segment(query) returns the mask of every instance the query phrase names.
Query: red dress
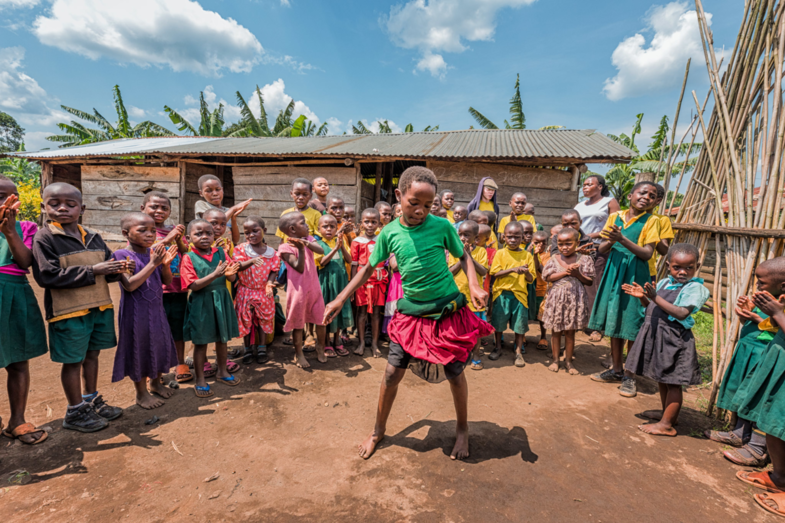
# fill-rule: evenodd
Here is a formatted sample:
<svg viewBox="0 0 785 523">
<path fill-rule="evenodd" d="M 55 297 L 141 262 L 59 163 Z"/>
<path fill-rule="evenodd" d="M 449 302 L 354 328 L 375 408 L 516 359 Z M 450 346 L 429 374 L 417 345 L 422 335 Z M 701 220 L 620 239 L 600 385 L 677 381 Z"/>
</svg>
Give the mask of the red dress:
<svg viewBox="0 0 785 523">
<path fill-rule="evenodd" d="M 386 302 L 386 293 L 388 281 L 388 274 L 384 267 L 384 262 L 381 262 L 376 268 L 371 277 L 363 287 L 357 290 L 355 297 L 355 303 L 359 306 L 367 307 L 369 313 L 373 313 L 373 306 L 379 306 L 384 307 Z M 358 266 L 358 271 L 367 265 L 376 244 L 376 240 L 368 238 L 365 236 L 359 236 L 352 241 L 351 248 L 352 264 Z"/>
<path fill-rule="evenodd" d="M 254 323 L 260 326 L 261 330 L 266 333 L 272 333 L 274 329 L 275 308 L 274 299 L 266 295 L 266 286 L 270 273 L 278 273 L 280 266 L 280 260 L 275 250 L 268 246 L 266 252 L 260 255 L 255 252 L 249 243 L 243 243 L 235 246 L 233 260 L 237 262 L 243 262 L 257 258 L 262 260 L 261 266 L 252 265 L 246 270 L 237 273 L 239 282 L 235 302 L 235 307 L 237 315 L 240 335 L 245 336 L 251 332 Z"/>
</svg>

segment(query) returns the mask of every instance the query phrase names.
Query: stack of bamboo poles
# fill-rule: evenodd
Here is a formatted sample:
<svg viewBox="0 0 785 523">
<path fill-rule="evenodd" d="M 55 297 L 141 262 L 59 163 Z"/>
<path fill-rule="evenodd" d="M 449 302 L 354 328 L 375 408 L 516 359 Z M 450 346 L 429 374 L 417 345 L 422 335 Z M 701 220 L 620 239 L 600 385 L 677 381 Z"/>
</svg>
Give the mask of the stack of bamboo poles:
<svg viewBox="0 0 785 523">
<path fill-rule="evenodd" d="M 708 409 L 712 411 L 721 381 L 736 344 L 741 320 L 734 310 L 737 298 L 751 291 L 756 265 L 779 254 L 783 251 L 785 215 L 782 211 L 783 187 L 785 183 L 782 160 L 785 119 L 783 115 L 783 52 L 785 48 L 785 0 L 746 0 L 742 24 L 733 51 L 728 57 L 727 70 L 721 75 L 712 36 L 701 0 L 695 1 L 714 105 L 709 122 L 704 121 L 703 110 L 694 91 L 692 95 L 697 108 L 698 127 L 703 135 L 703 146 L 674 225 L 677 242 L 694 243 L 704 254 L 710 241 L 714 242 L 716 254 L 713 295 L 714 313 L 714 343 L 712 357 L 713 384 Z M 728 277 L 724 297 L 722 286 L 722 259 L 723 255 Z M 723 195 L 727 200 L 727 210 L 723 210 Z M 755 188 L 759 188 L 756 202 L 753 197 Z"/>
</svg>

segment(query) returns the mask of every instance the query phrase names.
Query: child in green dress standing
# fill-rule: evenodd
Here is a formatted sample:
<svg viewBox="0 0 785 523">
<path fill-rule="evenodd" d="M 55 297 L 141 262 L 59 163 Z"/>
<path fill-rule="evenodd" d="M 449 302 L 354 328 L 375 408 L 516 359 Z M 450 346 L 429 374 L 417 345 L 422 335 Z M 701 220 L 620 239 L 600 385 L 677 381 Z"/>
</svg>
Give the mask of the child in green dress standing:
<svg viewBox="0 0 785 523">
<path fill-rule="evenodd" d="M 235 280 L 239 264 L 227 260 L 224 249 L 213 247 L 214 237 L 213 226 L 204 219 L 196 219 L 189 223 L 187 233 L 193 248 L 183 258 L 181 269 L 182 287 L 190 290 L 184 323 L 184 340 L 194 343 L 194 369 L 196 376 L 195 394 L 201 398 L 209 398 L 214 394 L 205 380 L 204 365 L 206 361 L 208 344 L 215 343 L 217 367 L 216 381 L 235 387 L 240 382 L 227 370 L 227 341 L 239 336 L 239 329 L 236 315 L 226 282 Z"/>
<path fill-rule="evenodd" d="M 321 216 L 319 223 L 319 234 L 321 238 L 316 243 L 324 249 L 324 254 L 314 253 L 314 259 L 318 272 L 318 277 L 325 304 L 333 301 L 348 284 L 348 277 L 345 266 L 345 260 L 350 260 L 351 256 L 344 241 L 344 226 L 339 230 L 336 218 L 329 214 Z M 325 354 L 329 359 L 338 356 L 349 356 L 349 351 L 344 347 L 341 337 L 341 333 L 354 325 L 352 315 L 351 304 L 347 301 L 343 306 L 340 313 L 326 326 L 326 341 Z M 329 340 L 330 334 L 333 334 L 333 343 L 331 347 Z"/>
<path fill-rule="evenodd" d="M 660 221 L 646 211 L 657 198 L 657 189 L 654 183 L 644 181 L 635 185 L 630 195 L 630 208 L 611 214 L 601 235 L 604 240 L 599 247 L 600 253 L 610 253 L 604 274 L 601 280 L 589 323 L 589 329 L 602 332 L 611 339 L 612 369 L 593 375 L 591 380 L 608 383 L 622 382 L 621 393 L 629 398 L 635 395 L 635 382 L 632 376 L 625 377 L 623 367 L 623 351 L 625 342 L 634 341 L 644 321 L 645 310 L 638 300 L 622 291 L 622 285 L 636 283 L 641 286 L 651 281 L 648 263 L 653 254 L 655 246 L 659 241 Z"/>
</svg>

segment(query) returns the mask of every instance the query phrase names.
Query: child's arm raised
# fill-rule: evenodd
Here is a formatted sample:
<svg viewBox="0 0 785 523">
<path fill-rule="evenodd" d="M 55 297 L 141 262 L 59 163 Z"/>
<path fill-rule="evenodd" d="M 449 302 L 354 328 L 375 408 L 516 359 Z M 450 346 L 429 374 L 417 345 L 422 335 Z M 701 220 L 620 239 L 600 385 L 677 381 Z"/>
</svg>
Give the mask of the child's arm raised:
<svg viewBox="0 0 785 523">
<path fill-rule="evenodd" d="M 240 239 L 240 235 L 239 228 L 237 221 L 237 217 L 240 213 L 244 211 L 252 201 L 252 198 L 234 206 L 229 209 L 226 213 L 227 219 L 229 219 L 231 223 L 231 230 L 232 240 L 235 245 L 239 243 Z"/>
<path fill-rule="evenodd" d="M 224 275 L 229 264 L 225 261 L 219 263 L 214 271 L 208 275 L 203 278 L 198 279 L 189 285 L 188 289 L 192 291 L 197 291 L 201 290 L 206 287 L 216 279 Z"/>
<path fill-rule="evenodd" d="M 169 253 L 164 243 L 159 243 L 151 248 L 150 257 L 150 262 L 137 273 L 132 275 L 127 273 L 120 274 L 120 283 L 127 292 L 132 292 L 136 290 L 149 278 L 159 265 L 163 264 Z M 175 246 L 170 249 L 176 255 L 177 251 Z M 171 283 L 171 273 L 169 270 L 169 282 L 162 283 Z M 170 264 L 174 256 L 173 255 L 169 261 Z"/>
<path fill-rule="evenodd" d="M 178 256 L 179 252 L 177 246 L 173 246 L 168 248 L 165 256 L 161 266 L 161 277 L 163 285 L 170 285 L 173 279 L 173 276 L 170 265 L 174 259 Z"/>
<path fill-rule="evenodd" d="M 326 267 L 339 251 L 341 251 L 343 247 L 343 239 L 341 233 L 337 237 L 336 246 L 328 253 L 321 258 L 318 265 L 322 268 Z"/>
<path fill-rule="evenodd" d="M 301 239 L 293 238 L 288 238 L 288 243 L 296 247 L 298 251 L 298 255 L 288 252 L 280 252 L 279 248 L 279 255 L 283 261 L 289 265 L 292 269 L 299 273 L 303 273 L 305 267 L 304 252 L 304 243 Z"/>
<path fill-rule="evenodd" d="M 302 240 L 305 246 L 307 246 L 313 253 L 320 254 L 325 254 L 324 249 L 315 242 L 313 242 L 306 240 Z"/>
<path fill-rule="evenodd" d="M 32 252 L 24 243 L 23 238 L 17 234 L 16 225 L 16 221 L 17 211 L 20 205 L 16 196 L 11 194 L 0 208 L 0 233 L 4 234 L 8 244 L 14 263 L 24 270 L 28 269 L 33 263 L 33 256 Z"/>
<path fill-rule="evenodd" d="M 754 303 L 750 297 L 743 295 L 738 298 L 735 311 L 738 315 L 746 321 L 751 321 L 759 325 L 763 320 L 761 316 L 753 311 L 754 307 Z"/>
<path fill-rule="evenodd" d="M 339 237 L 341 238 L 341 242 L 340 240 L 342 254 L 344 261 L 351 260 L 351 255 L 349 251 L 346 247 L 346 243 L 344 239 L 344 235 L 340 232 Z"/>
<path fill-rule="evenodd" d="M 613 225 L 611 229 L 606 229 L 602 231 L 601 236 L 608 242 L 603 242 L 600 247 L 600 251 L 604 253 L 608 252 L 614 243 L 619 243 L 633 254 L 643 261 L 648 261 L 653 255 L 655 242 L 641 246 L 622 235 L 620 227 Z"/>
<path fill-rule="evenodd" d="M 663 298 L 658 296 L 655 285 L 650 282 L 646 282 L 643 288 L 645 294 L 649 301 L 652 301 L 670 316 L 678 320 L 684 320 L 693 312 L 694 308 L 693 306 L 677 306 L 667 301 Z"/>
<path fill-rule="evenodd" d="M 649 303 L 650 303 L 644 291 L 644 288 L 634 282 L 631 284 L 622 284 L 621 288 L 626 294 L 630 295 L 639 299 L 641 303 L 644 308 L 648 307 Z"/>
<path fill-rule="evenodd" d="M 225 277 L 231 282 L 235 282 L 239 268 L 239 263 L 230 260 L 224 273 Z"/>
</svg>

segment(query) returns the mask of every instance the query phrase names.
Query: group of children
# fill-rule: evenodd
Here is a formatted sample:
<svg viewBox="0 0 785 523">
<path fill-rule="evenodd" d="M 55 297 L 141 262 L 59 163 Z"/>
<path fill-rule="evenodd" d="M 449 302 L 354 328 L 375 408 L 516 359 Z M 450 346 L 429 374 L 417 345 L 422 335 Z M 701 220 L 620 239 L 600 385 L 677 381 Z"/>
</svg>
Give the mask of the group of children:
<svg viewBox="0 0 785 523">
<path fill-rule="evenodd" d="M 320 362 L 346 355 L 350 331 L 358 336 L 357 354 L 364 354 L 368 323 L 372 355 L 378 356 L 381 332 L 389 336 L 390 348 L 375 429 L 359 450 L 367 459 L 381 440 L 399 381 L 408 367 L 427 381 L 450 380 L 459 421 L 453 459 L 468 456 L 464 367 L 483 369 L 481 338 L 495 332 L 491 361 L 502 356 L 502 333 L 509 327 L 514 333 L 515 366 L 523 367 L 528 323 L 540 323 L 539 349 L 548 349 L 546 332 L 551 330 L 552 371 L 559 372 L 563 339 L 563 365 L 569 374 L 579 374 L 573 363 L 576 331 L 590 328 L 611 337 L 612 367 L 591 379 L 620 385 L 622 396 L 635 396 L 635 375 L 644 375 L 659 383 L 662 410 L 643 413 L 655 422 L 639 427 L 650 434 L 672 436 L 682 402 L 682 386 L 701 383 L 691 318 L 709 297 L 698 274 L 700 255 L 692 244 L 671 245 L 670 220 L 653 213 L 665 190 L 645 181 L 632 188 L 629 208 L 609 215 L 598 250 L 609 255 L 592 308 L 584 288 L 594 283 L 594 244 L 581 230 L 578 211 L 567 210 L 549 236 L 535 220 L 533 207 L 522 192 L 512 195 L 509 215 L 499 220 L 495 181 L 484 178 L 475 203 L 460 207 L 450 190 L 437 193 L 437 182 L 430 170 L 417 166 L 401 175 L 395 206 L 382 201 L 356 216 L 340 197 L 330 196 L 328 180 L 295 179 L 290 192 L 295 206 L 281 214 L 276 234 L 283 240 L 277 251 L 265 243 L 266 223 L 259 217 L 238 218 L 251 201 L 224 208 L 221 180 L 208 174 L 199 179 L 201 200 L 189 225 L 166 226 L 172 206 L 165 193 L 148 192 L 140 211 L 126 214 L 120 224 L 128 246 L 112 252 L 99 235 L 78 225 L 84 206 L 78 188 L 53 182 L 42 191 L 45 226 L 17 221 L 18 194 L 12 181 L 0 177 L 0 362 L 7 371 L 11 416 L 5 434 L 32 445 L 45 441 L 48 433 L 24 421 L 31 359 L 49 351 L 52 360 L 62 364 L 61 381 L 69 405 L 62 426 L 84 432 L 101 430 L 123 410 L 105 403 L 97 388 L 100 350 L 117 346 L 111 381 L 132 379 L 138 405 L 147 409 L 161 406 L 173 393 L 161 380 L 174 366 L 176 382 L 195 380 L 195 395 L 207 399 L 214 394 L 206 380 L 236 387 L 237 357 L 245 363 L 268 361 L 267 346 L 274 332 L 277 288 L 286 285 L 285 332 L 291 332 L 297 366 L 309 367 L 304 353 L 312 349 Z M 706 433 L 708 438 L 742 449 L 725 452 L 736 463 L 760 466 L 771 456 L 773 473 L 740 473 L 741 480 L 769 491 L 758 500 L 763 506 L 781 510 L 785 494 L 785 412 L 779 392 L 785 370 L 781 321 L 785 321 L 780 297 L 785 294 L 785 260 L 778 258 L 758 266 L 758 293 L 739 299 L 737 314 L 748 320 L 719 395 L 718 406 L 739 413 L 734 431 Z M 31 267 L 35 281 L 45 290 L 44 305 L 49 335 L 48 348 L 42 318 L 26 276 Z M 122 290 L 116 335 L 109 284 L 118 281 Z M 667 277 L 655 283 L 655 254 L 667 255 Z M 244 348 L 230 355 L 226 343 L 243 336 Z M 215 344 L 216 363 L 207 360 L 207 345 Z M 186 358 L 185 341 L 193 342 L 193 356 Z M 316 344 L 305 346 L 309 332 Z"/>
</svg>

